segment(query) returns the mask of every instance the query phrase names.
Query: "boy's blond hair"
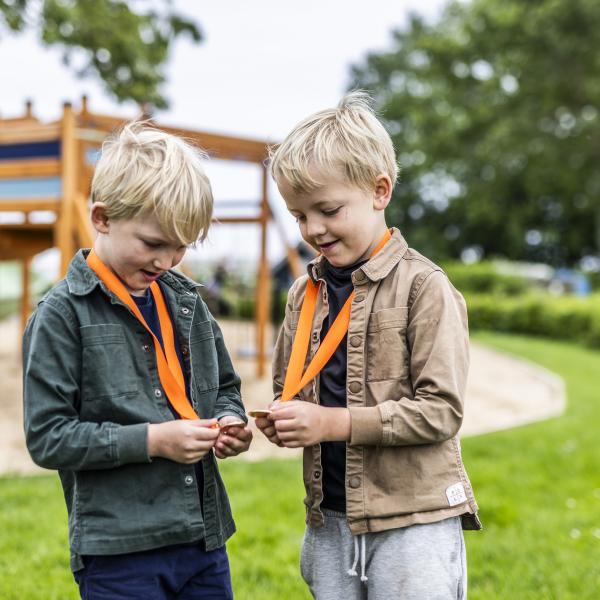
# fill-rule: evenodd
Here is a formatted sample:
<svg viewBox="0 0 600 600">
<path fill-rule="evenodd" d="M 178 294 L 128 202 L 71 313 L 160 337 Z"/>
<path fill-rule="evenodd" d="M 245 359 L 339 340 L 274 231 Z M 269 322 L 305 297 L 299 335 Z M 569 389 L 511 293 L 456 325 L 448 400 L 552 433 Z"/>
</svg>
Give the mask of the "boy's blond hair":
<svg viewBox="0 0 600 600">
<path fill-rule="evenodd" d="M 202 166 L 202 160 L 206 158 L 206 153 L 176 136 L 166 133 L 143 122 L 131 122 L 103 143 L 101 157 L 96 167 L 92 183 L 92 202 L 105 202 L 107 218 L 116 220 L 127 219 L 154 213 L 165 235 L 171 240 L 185 246 L 205 239 L 212 219 L 213 209 L 213 198 L 211 186 Z"/>
<path fill-rule="evenodd" d="M 287 182 L 296 193 L 306 193 L 319 188 L 322 184 L 318 177 L 334 171 L 342 174 L 348 182 L 368 191 L 374 189 L 376 178 L 381 174 L 387 174 L 395 186 L 398 171 L 393 144 L 390 137 L 372 109 L 370 96 L 364 91 L 356 90 L 344 96 L 337 107 L 319 111 L 300 122 L 278 147 L 270 151 L 272 176 L 278 184 L 282 181 Z"/>
</svg>

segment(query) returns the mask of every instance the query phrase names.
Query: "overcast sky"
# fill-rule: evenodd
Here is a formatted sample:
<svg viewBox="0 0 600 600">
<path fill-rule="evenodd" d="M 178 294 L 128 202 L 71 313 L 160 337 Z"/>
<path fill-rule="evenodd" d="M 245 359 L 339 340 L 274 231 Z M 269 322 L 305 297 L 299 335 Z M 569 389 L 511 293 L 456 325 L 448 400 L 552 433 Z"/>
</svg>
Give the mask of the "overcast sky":
<svg viewBox="0 0 600 600">
<path fill-rule="evenodd" d="M 436 18 L 446 0 L 407 0 L 400 2 L 389 0 L 305 0 L 298 2 L 279 0 L 214 0 L 199 2 L 174 1 L 179 10 L 199 23 L 204 35 L 203 43 L 195 46 L 186 40 L 178 41 L 173 48 L 166 72 L 168 79 L 164 91 L 172 106 L 156 116 L 160 122 L 219 133 L 259 138 L 274 141 L 280 140 L 300 119 L 317 110 L 334 105 L 349 86 L 350 65 L 360 63 L 369 51 L 384 50 L 390 47 L 392 30 L 405 24 L 410 11 L 416 11 L 430 19 Z M 78 80 L 62 65 L 60 50 L 42 48 L 30 34 L 0 38 L 0 115 L 15 116 L 21 113 L 26 97 L 33 100 L 35 114 L 44 119 L 58 118 L 63 100 L 71 100 L 77 105 L 82 94 L 88 94 L 91 111 L 132 117 L 136 115 L 136 106 L 119 105 L 103 91 L 101 85 L 93 80 Z M 207 168 L 217 198 L 258 200 L 259 188 L 258 170 L 253 167 L 232 168 L 213 161 Z M 242 244 L 247 257 L 258 252 L 258 239 L 252 227 L 218 225 L 212 228 L 210 239 L 201 251 L 208 257 L 235 255 Z M 282 250 L 273 231 L 270 255 L 274 259 Z M 290 238 L 297 237 L 293 221 L 281 216 Z M 273 185 L 272 198 L 276 210 L 280 201 Z"/>
</svg>

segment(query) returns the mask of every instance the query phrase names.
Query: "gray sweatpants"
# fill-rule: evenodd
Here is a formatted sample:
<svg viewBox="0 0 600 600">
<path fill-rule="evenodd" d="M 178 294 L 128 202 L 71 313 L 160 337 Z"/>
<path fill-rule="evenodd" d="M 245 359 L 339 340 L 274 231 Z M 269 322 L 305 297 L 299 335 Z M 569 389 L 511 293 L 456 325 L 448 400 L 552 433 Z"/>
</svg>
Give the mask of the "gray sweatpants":
<svg viewBox="0 0 600 600">
<path fill-rule="evenodd" d="M 317 529 L 307 526 L 301 553 L 301 572 L 315 600 L 465 600 L 467 584 L 466 567 L 466 555 L 460 517 L 452 517 L 436 523 L 419 525 L 356 536 L 352 536 L 344 514 L 324 510 L 325 526 Z"/>
</svg>

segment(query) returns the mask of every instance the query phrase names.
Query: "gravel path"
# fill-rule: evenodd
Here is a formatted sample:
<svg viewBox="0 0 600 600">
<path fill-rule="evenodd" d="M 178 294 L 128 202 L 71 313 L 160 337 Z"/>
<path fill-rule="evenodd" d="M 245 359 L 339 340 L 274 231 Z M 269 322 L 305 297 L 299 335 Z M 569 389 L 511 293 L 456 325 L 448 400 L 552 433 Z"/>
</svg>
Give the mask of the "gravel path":
<svg viewBox="0 0 600 600">
<path fill-rule="evenodd" d="M 461 435 L 465 437 L 513 427 L 559 415 L 564 411 L 566 403 L 563 381 L 559 377 L 536 365 L 515 357 L 508 356 L 473 343 L 465 413 Z M 23 438 L 21 397 L 22 391 L 20 353 L 19 320 L 15 318 L 0 322 L 0 390 L 0 473 L 41 473 L 45 471 L 34 465 L 27 454 Z M 255 376 L 254 362 L 246 357 L 253 341 L 252 324 L 224 321 L 222 325 L 227 344 L 243 383 L 242 391 L 246 408 L 256 408 L 264 406 L 271 400 L 271 377 L 259 379 Z M 259 460 L 271 456 L 282 457 L 297 456 L 300 451 L 281 449 L 270 445 L 259 432 L 255 431 L 254 440 L 250 451 L 242 456 L 249 460 Z"/>
</svg>

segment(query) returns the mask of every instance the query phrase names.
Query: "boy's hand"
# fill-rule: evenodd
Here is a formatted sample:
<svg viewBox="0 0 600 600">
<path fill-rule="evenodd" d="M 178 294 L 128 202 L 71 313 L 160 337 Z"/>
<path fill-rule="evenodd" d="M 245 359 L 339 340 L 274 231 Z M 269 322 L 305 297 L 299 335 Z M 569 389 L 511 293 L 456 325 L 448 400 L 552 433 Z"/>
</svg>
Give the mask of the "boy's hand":
<svg viewBox="0 0 600 600">
<path fill-rule="evenodd" d="M 214 446 L 219 434 L 219 429 L 211 427 L 217 423 L 216 419 L 185 420 L 181 419 L 157 424 L 149 424 L 148 429 L 148 448 L 149 456 L 166 458 L 182 464 L 191 464 L 200 461 L 210 450 Z"/>
<path fill-rule="evenodd" d="M 256 425 L 263 435 L 272 443 L 276 445 L 281 447 L 283 445 L 278 436 L 271 415 L 264 417 L 257 417 L 255 420 Z M 273 409 L 279 402 L 277 401 L 272 403 L 268 408 Z"/>
<path fill-rule="evenodd" d="M 215 454 L 218 458 L 223 459 L 237 455 L 248 450 L 250 446 L 253 436 L 252 432 L 247 425 L 242 423 L 242 424 L 229 427 L 225 431 L 221 431 L 215 446 Z M 220 419 L 219 423 L 222 427 L 231 423 L 237 423 L 240 419 L 230 415 Z"/>
<path fill-rule="evenodd" d="M 291 401 L 283 403 L 275 403 L 272 407 L 272 412 L 269 418 L 274 422 L 277 437 L 283 446 L 291 448 L 310 446 L 325 441 L 346 441 L 350 439 L 351 427 L 350 412 L 345 408 L 326 407 L 303 401 Z"/>
</svg>

